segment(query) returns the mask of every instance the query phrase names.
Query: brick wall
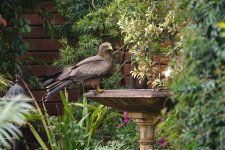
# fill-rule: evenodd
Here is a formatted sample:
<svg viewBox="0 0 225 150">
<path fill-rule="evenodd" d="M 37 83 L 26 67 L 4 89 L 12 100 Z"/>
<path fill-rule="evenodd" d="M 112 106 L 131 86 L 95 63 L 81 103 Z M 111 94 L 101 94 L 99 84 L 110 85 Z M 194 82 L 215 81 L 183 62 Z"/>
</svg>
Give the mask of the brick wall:
<svg viewBox="0 0 225 150">
<path fill-rule="evenodd" d="M 31 56 L 37 60 L 40 60 L 46 62 L 43 66 L 37 63 L 37 61 L 30 62 L 26 62 L 27 64 L 25 65 L 30 65 L 31 67 L 31 75 L 34 75 L 41 79 L 42 79 L 59 71 L 60 69 L 56 67 L 53 67 L 52 64 L 54 60 L 59 59 L 59 53 L 58 49 L 60 48 L 60 45 L 57 38 L 51 39 L 47 34 L 43 25 L 45 23 L 44 22 L 43 18 L 39 16 L 35 10 L 33 11 L 26 11 L 22 14 L 26 19 L 30 21 L 31 31 L 30 33 L 27 33 L 23 35 L 24 40 L 28 42 L 29 44 L 29 49 L 28 56 Z M 53 96 L 49 101 L 45 103 L 45 105 L 50 115 L 56 115 L 61 114 L 63 106 L 62 106 L 59 94 Z M 52 2 L 45 2 L 43 6 L 47 10 L 52 13 L 53 17 L 51 21 L 54 24 L 63 24 L 65 21 L 65 19 L 59 15 L 56 11 Z M 41 107 L 42 105 L 42 99 L 46 94 L 46 90 L 38 86 L 36 87 L 31 87 L 32 92 L 39 103 Z M 78 97 L 78 92 L 75 90 L 70 90 L 69 92 L 70 98 L 68 99 L 72 100 L 76 100 Z"/>
</svg>

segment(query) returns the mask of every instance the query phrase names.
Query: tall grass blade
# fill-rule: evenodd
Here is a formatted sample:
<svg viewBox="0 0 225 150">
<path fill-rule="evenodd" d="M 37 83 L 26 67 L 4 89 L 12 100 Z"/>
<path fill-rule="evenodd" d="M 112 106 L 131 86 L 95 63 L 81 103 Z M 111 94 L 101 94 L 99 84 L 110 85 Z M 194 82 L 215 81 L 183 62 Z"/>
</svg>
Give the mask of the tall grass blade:
<svg viewBox="0 0 225 150">
<path fill-rule="evenodd" d="M 48 150 L 48 149 L 44 142 L 35 129 L 29 122 L 28 125 L 31 131 L 37 140 L 38 142 L 41 146 L 43 150 Z"/>
</svg>

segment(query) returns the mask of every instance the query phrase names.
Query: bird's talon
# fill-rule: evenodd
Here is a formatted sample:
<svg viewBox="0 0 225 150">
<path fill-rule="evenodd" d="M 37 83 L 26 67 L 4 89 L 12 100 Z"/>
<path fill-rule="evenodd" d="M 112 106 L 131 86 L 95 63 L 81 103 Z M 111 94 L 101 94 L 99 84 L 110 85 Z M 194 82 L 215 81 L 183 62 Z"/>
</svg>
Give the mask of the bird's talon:
<svg viewBox="0 0 225 150">
<path fill-rule="evenodd" d="M 105 92 L 104 91 L 104 90 L 99 88 L 98 86 L 96 89 L 96 94 L 101 93 Z"/>
<path fill-rule="evenodd" d="M 98 89 L 100 90 L 96 90 L 96 94 L 101 93 L 105 92 L 104 91 L 103 89 Z"/>
</svg>

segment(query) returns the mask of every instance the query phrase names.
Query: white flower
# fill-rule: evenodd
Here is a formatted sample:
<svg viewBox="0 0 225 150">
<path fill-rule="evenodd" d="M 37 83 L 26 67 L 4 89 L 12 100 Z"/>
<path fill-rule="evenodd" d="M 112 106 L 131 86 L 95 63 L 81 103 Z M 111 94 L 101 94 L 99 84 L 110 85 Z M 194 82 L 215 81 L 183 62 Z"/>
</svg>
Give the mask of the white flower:
<svg viewBox="0 0 225 150">
<path fill-rule="evenodd" d="M 164 76 L 167 78 L 171 75 L 172 71 L 173 71 L 171 67 L 168 67 L 166 71 L 163 72 Z"/>
</svg>

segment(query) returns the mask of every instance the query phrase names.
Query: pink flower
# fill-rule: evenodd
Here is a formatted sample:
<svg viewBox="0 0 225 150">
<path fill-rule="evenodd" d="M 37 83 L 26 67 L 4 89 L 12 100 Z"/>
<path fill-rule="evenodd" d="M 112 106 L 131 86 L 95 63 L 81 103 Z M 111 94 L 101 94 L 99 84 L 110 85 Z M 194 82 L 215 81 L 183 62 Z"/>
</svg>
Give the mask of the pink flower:
<svg viewBox="0 0 225 150">
<path fill-rule="evenodd" d="M 167 143 L 167 140 L 164 138 L 162 138 L 158 140 L 158 145 L 159 143 L 160 147 L 164 147 Z"/>
<path fill-rule="evenodd" d="M 126 123 L 130 122 L 129 121 L 128 114 L 128 112 L 124 112 L 124 120 L 122 120 Z"/>
<path fill-rule="evenodd" d="M 123 126 L 124 125 L 120 123 L 119 125 L 118 123 L 118 128 L 122 128 Z"/>
<path fill-rule="evenodd" d="M 161 122 L 165 121 L 164 117 L 160 117 L 160 122 Z"/>
</svg>

